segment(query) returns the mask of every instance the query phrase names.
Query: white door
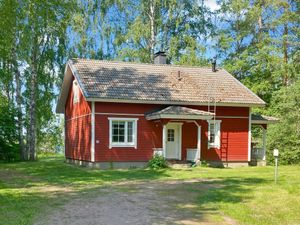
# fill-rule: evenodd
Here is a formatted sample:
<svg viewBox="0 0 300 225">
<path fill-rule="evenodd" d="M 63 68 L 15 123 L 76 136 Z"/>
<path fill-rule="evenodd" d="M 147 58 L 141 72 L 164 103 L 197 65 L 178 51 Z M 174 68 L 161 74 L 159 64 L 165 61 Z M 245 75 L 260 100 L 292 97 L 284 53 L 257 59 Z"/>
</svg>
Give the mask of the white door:
<svg viewBox="0 0 300 225">
<path fill-rule="evenodd" d="M 169 159 L 181 159 L 180 155 L 181 153 L 180 148 L 181 148 L 180 144 L 181 142 L 180 138 L 181 126 L 180 124 L 169 123 L 166 127 L 166 158 Z"/>
</svg>

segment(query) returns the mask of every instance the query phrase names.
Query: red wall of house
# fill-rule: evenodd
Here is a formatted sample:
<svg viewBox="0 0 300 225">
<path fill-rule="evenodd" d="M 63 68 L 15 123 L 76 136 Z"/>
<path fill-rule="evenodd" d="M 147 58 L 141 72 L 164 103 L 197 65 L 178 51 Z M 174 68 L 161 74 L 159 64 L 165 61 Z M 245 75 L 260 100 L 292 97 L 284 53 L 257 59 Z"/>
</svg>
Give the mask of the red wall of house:
<svg viewBox="0 0 300 225">
<path fill-rule="evenodd" d="M 153 148 L 162 148 L 162 136 L 163 122 L 159 121 L 147 121 L 144 116 L 144 113 L 165 106 L 145 104 L 106 103 L 102 103 L 96 102 L 95 107 L 95 161 L 146 161 L 150 159 L 153 154 Z M 217 118 L 222 120 L 221 127 L 221 149 L 207 149 L 207 132 L 208 126 L 206 121 L 197 121 L 201 128 L 201 158 L 205 160 L 216 161 L 248 161 L 248 122 L 249 108 L 239 107 L 217 107 Z M 115 148 L 109 149 L 109 122 L 108 117 L 134 118 L 138 118 L 137 127 L 138 125 L 137 149 L 133 148 Z M 182 130 L 182 159 L 186 159 L 186 148 L 197 148 L 197 126 L 193 123 L 184 123 Z M 242 117 L 246 118 L 218 118 L 219 116 Z M 197 109 L 207 110 L 207 107 L 196 107 L 188 106 Z M 117 115 L 119 114 L 137 114 L 135 115 Z"/>
<path fill-rule="evenodd" d="M 138 104 L 103 103 L 96 102 L 95 107 L 95 161 L 148 161 L 152 157 L 153 153 L 153 148 L 162 148 L 162 130 L 163 126 L 161 122 L 147 121 L 144 116 L 144 113 L 150 111 L 159 107 L 158 105 Z M 137 133 L 137 149 L 130 147 L 114 147 L 109 150 L 109 122 L 108 117 L 133 118 L 138 118 L 137 125 L 138 132 Z M 136 115 L 114 115 L 116 114 L 138 114 Z"/>
<path fill-rule="evenodd" d="M 81 92 L 79 92 L 79 103 L 73 104 L 73 89 L 71 85 L 66 103 L 65 110 L 65 154 L 66 158 L 81 160 L 86 161 L 90 161 L 91 157 L 90 151 L 91 147 L 91 110 L 90 103 L 86 102 Z"/>
</svg>

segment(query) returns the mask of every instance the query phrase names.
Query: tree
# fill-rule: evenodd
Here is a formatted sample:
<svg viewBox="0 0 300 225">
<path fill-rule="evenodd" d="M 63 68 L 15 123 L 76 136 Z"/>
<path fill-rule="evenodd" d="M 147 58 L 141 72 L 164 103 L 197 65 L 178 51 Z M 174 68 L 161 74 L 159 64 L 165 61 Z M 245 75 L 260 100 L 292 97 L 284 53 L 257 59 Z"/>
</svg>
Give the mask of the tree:
<svg viewBox="0 0 300 225">
<path fill-rule="evenodd" d="M 290 86 L 285 87 L 278 91 L 274 93 L 273 100 L 270 107 L 269 112 L 270 114 L 278 116 L 280 118 L 280 122 L 271 126 L 268 131 L 268 159 L 272 162 L 273 158 L 272 155 L 272 151 L 276 148 L 280 150 L 280 160 L 282 164 L 286 164 L 299 163 L 300 161 L 300 99 L 300 81 L 299 81 Z"/>
<path fill-rule="evenodd" d="M 146 1 L 134 1 L 137 12 L 128 23 L 128 28 L 124 34 L 116 38 L 116 43 L 119 47 L 118 50 L 119 56 L 123 59 L 131 61 L 153 62 L 154 55 L 155 51 L 162 50 L 168 52 L 168 60 L 175 64 L 180 64 L 193 62 L 193 64 L 206 64 L 207 62 L 204 58 L 204 41 L 211 32 L 213 26 L 209 16 L 210 12 L 205 6 L 197 1 L 150 1 Z M 187 60 L 188 56 L 193 56 L 193 60 Z M 181 57 L 186 58 L 181 61 Z"/>
</svg>

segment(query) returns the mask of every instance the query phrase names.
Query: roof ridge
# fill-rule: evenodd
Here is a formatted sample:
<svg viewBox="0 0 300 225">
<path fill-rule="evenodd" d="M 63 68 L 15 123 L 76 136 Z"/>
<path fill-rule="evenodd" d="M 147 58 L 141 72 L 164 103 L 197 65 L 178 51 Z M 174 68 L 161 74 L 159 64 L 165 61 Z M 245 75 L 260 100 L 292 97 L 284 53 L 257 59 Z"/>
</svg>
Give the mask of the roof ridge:
<svg viewBox="0 0 300 225">
<path fill-rule="evenodd" d="M 204 69 L 211 69 L 211 67 L 209 66 L 195 66 L 185 65 L 167 64 L 159 64 L 149 63 L 135 62 L 131 62 L 115 60 L 104 60 L 96 59 L 78 58 L 70 58 L 69 61 L 71 61 L 73 64 L 73 60 L 93 61 L 94 61 L 110 63 L 130 64 L 135 65 L 155 66 L 160 67 L 173 67 L 182 68 L 186 68 L 197 69 L 195 68 Z M 225 70 L 221 67 L 218 67 L 217 70 Z"/>
</svg>

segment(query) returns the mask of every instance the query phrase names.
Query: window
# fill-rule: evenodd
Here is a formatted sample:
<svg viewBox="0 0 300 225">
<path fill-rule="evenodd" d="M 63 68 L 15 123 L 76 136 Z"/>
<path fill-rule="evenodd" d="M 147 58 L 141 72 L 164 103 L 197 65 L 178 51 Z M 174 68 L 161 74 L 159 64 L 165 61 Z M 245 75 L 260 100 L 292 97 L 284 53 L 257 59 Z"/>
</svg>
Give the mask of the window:
<svg viewBox="0 0 300 225">
<path fill-rule="evenodd" d="M 168 142 L 174 142 L 174 129 L 168 129 L 167 134 L 167 138 Z"/>
<path fill-rule="evenodd" d="M 110 137 L 109 135 L 110 144 L 109 148 L 116 147 L 132 147 L 136 148 L 137 146 L 137 120 L 139 119 L 131 118 L 109 118 L 109 131 Z"/>
<path fill-rule="evenodd" d="M 221 121 L 219 120 L 211 120 L 209 121 L 208 122 L 208 148 L 220 148 L 220 139 L 221 135 L 220 128 Z"/>
<path fill-rule="evenodd" d="M 74 80 L 73 83 L 73 104 L 75 104 L 79 102 L 79 89 L 78 84 L 76 80 Z"/>
</svg>

